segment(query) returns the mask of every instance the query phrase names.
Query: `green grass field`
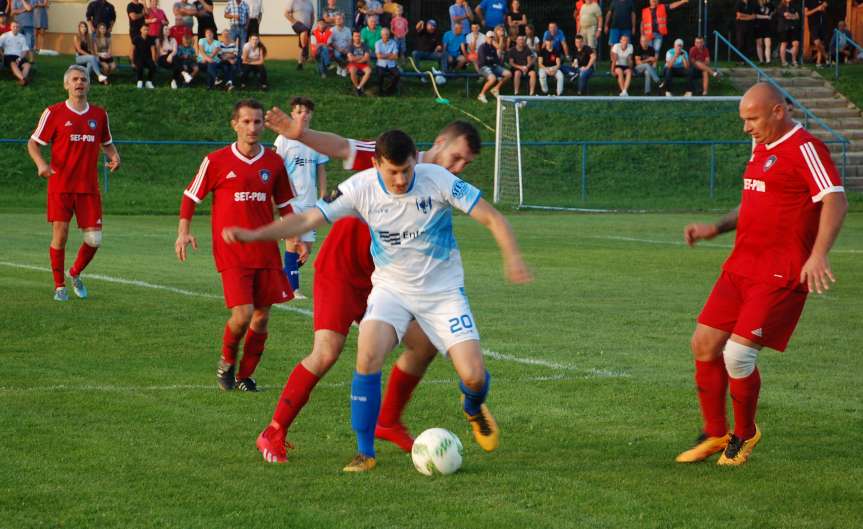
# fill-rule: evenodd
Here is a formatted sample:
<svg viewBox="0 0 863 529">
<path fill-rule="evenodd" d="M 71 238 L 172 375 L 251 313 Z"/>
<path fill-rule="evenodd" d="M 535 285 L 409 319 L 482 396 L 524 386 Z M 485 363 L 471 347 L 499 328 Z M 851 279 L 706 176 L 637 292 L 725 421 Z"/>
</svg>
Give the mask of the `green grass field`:
<svg viewBox="0 0 863 529">
<path fill-rule="evenodd" d="M 356 338 L 352 334 L 342 359 L 317 388 L 289 435 L 297 447 L 286 466 L 265 465 L 253 446 L 257 434 L 269 420 L 282 385 L 293 365 L 310 350 L 312 330 L 309 316 L 289 310 L 274 310 L 267 352 L 256 376 L 265 390 L 255 395 L 218 392 L 214 375 L 225 311 L 210 252 L 208 217 L 199 215 L 193 226 L 204 244 L 186 265 L 173 257 L 174 216 L 107 216 L 104 245 L 86 274 L 91 299 L 53 303 L 47 260 L 48 228 L 41 213 L 0 213 L 0 290 L 4 295 L 0 349 L 7 375 L 0 387 L 0 527 L 248 528 L 297 527 L 391 528 L 418 527 L 669 527 L 836 528 L 861 527 L 862 473 L 857 448 L 863 441 L 863 402 L 859 389 L 863 272 L 858 265 L 863 248 L 863 217 L 852 213 L 831 259 L 839 281 L 829 294 L 811 298 L 787 353 L 763 352 L 760 363 L 764 381 L 759 418 L 764 437 L 747 466 L 732 470 L 711 464 L 675 465 L 673 455 L 691 442 L 699 426 L 688 343 L 694 320 L 728 251 L 728 237 L 692 250 L 679 244 L 682 225 L 704 214 L 623 215 L 515 214 L 510 217 L 537 280 L 524 288 L 505 285 L 494 240 L 479 226 L 460 215 L 455 224 L 465 262 L 467 286 L 493 377 L 489 402 L 502 428 L 502 448 L 489 456 L 474 445 L 460 411 L 456 378 L 448 362 L 436 360 L 405 415 L 413 432 L 436 426 L 453 430 L 465 444 L 465 467 L 452 477 L 425 478 L 414 470 L 408 457 L 390 445 L 379 445 L 379 468 L 366 475 L 345 475 L 339 471 L 356 449 L 349 421 L 349 388 Z M 308 301 L 290 303 L 288 308 L 311 309 Z M 67 260 L 80 241 L 78 234 L 72 236 Z"/>
</svg>

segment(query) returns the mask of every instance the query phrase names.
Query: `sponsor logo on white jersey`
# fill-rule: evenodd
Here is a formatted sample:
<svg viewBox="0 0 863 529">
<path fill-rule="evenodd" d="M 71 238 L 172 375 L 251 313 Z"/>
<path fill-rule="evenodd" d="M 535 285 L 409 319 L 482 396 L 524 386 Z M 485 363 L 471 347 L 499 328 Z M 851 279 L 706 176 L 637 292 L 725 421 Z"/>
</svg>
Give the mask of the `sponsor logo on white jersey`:
<svg viewBox="0 0 863 529">
<path fill-rule="evenodd" d="M 265 202 L 269 199 L 267 193 L 263 192 L 252 192 L 244 191 L 242 192 L 234 192 L 234 198 L 235 202 Z"/>
<path fill-rule="evenodd" d="M 744 190 L 750 190 L 760 192 L 766 192 L 766 183 L 762 180 L 746 178 L 744 180 Z"/>
<path fill-rule="evenodd" d="M 232 179 L 237 177 L 237 175 L 232 171 L 231 171 L 227 174 L 226 179 Z"/>
</svg>

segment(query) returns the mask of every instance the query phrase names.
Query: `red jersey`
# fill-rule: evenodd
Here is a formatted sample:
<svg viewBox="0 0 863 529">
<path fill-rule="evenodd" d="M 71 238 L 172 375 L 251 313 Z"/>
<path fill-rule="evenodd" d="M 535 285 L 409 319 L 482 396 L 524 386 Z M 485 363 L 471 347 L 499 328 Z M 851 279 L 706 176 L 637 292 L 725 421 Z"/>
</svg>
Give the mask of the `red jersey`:
<svg viewBox="0 0 863 529">
<path fill-rule="evenodd" d="M 810 255 L 818 231 L 822 198 L 828 193 L 844 191 L 837 171 L 824 144 L 798 124 L 792 130 L 772 144 L 758 144 L 754 146 L 751 158 L 743 175 L 743 188 L 737 224 L 734 249 L 724 265 L 724 270 L 743 276 L 789 288 L 806 289 L 799 281 L 801 268 Z"/>
<path fill-rule="evenodd" d="M 183 38 L 188 35 L 189 37 L 193 37 L 192 30 L 187 26 L 183 24 L 179 24 L 170 27 L 170 36 L 174 38 L 177 42 L 178 46 L 183 45 Z"/>
<path fill-rule="evenodd" d="M 291 211 L 288 203 L 293 197 L 283 160 L 274 152 L 264 148 L 253 158 L 247 158 L 237 150 L 236 143 L 207 155 L 202 162 L 196 176 L 186 189 L 183 194 L 198 205 L 211 191 L 213 195 L 211 221 L 214 259 L 218 271 L 234 268 L 282 269 L 280 250 L 276 241 L 226 244 L 222 238 L 222 229 L 231 225 L 249 229 L 265 226 L 274 220 L 273 201 L 283 216 Z"/>
<path fill-rule="evenodd" d="M 83 112 L 76 111 L 69 104 L 67 100 L 50 106 L 44 110 L 31 139 L 43 146 L 51 142 L 51 159 L 50 164 L 55 174 L 48 178 L 48 193 L 99 193 L 97 166 L 102 146 L 112 144 L 112 139 L 107 114 L 102 108 L 88 104 Z"/>
</svg>

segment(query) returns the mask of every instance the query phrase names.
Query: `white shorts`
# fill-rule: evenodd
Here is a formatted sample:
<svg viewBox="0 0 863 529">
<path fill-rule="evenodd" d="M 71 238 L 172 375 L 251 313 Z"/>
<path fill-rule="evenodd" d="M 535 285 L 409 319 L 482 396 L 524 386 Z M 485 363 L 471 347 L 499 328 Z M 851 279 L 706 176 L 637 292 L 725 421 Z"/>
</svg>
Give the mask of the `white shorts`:
<svg viewBox="0 0 863 529">
<path fill-rule="evenodd" d="M 420 296 L 405 295 L 399 294 L 387 288 L 375 286 L 368 298 L 366 311 L 363 321 L 370 320 L 381 321 L 390 324 L 395 330 L 400 343 L 412 320 L 416 321 L 438 351 L 445 355 L 449 348 L 459 343 L 470 340 L 479 340 L 480 336 L 467 299 L 462 289 Z"/>
<path fill-rule="evenodd" d="M 295 214 L 300 214 L 311 209 L 315 209 L 315 205 L 304 205 L 290 203 Z M 316 240 L 316 230 L 312 230 L 308 232 L 301 235 L 300 238 L 301 242 L 314 243 Z"/>
</svg>

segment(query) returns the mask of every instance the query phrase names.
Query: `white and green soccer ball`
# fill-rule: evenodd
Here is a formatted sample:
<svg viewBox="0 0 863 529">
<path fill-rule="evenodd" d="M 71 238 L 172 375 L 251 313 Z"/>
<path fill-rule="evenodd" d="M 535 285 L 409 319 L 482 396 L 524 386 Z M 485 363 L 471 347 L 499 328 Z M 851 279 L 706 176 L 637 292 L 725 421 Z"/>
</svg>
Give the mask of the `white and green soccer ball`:
<svg viewBox="0 0 863 529">
<path fill-rule="evenodd" d="M 428 476 L 436 474 L 447 475 L 454 473 L 461 467 L 463 459 L 463 447 L 459 438 L 451 432 L 442 428 L 431 428 L 421 433 L 414 441 L 411 454 L 414 465 L 419 472 Z"/>
</svg>

